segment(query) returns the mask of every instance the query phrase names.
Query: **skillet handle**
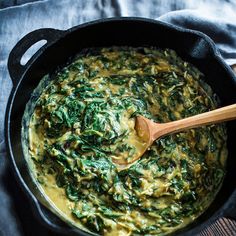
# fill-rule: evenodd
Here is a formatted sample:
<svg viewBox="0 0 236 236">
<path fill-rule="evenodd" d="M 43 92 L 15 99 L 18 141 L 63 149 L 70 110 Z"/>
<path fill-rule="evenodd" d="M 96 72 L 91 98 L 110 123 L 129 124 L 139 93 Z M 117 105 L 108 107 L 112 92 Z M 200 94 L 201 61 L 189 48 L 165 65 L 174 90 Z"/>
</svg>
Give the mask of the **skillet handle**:
<svg viewBox="0 0 236 236">
<path fill-rule="evenodd" d="M 65 31 L 49 28 L 43 28 L 31 32 L 26 35 L 16 44 L 12 50 L 9 55 L 8 62 L 8 68 L 13 84 L 14 88 L 17 85 L 20 79 L 29 66 L 35 59 L 38 53 L 42 51 L 61 37 L 65 32 Z M 30 58 L 28 62 L 24 65 L 21 64 L 21 60 L 26 51 L 37 42 L 41 41 L 42 40 L 46 40 L 47 42 Z"/>
</svg>

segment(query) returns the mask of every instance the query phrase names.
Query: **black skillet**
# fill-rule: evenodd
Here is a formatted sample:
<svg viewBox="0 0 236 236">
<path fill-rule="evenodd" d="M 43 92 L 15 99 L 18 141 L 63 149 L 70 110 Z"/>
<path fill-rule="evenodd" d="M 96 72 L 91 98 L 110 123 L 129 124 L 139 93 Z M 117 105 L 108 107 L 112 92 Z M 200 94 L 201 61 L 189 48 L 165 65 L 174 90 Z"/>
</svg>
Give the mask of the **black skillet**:
<svg viewBox="0 0 236 236">
<path fill-rule="evenodd" d="M 35 214 L 41 222 L 56 232 L 60 232 L 72 235 L 89 235 L 88 233 L 77 229 L 61 220 L 53 211 L 40 193 L 31 179 L 23 155 L 21 143 L 21 123 L 22 117 L 26 104 L 30 98 L 32 92 L 44 75 L 54 71 L 57 67 L 66 63 L 68 59 L 72 57 L 79 52 L 82 48 L 95 47 L 107 47 L 115 45 L 146 46 L 156 46 L 162 48 L 170 48 L 175 50 L 182 58 L 198 67 L 205 75 L 205 79 L 219 97 L 223 106 L 236 103 L 236 78 L 229 66 L 227 66 L 220 56 L 214 44 L 207 36 L 202 33 L 195 31 L 183 29 L 172 25 L 149 19 L 130 17 L 132 18 L 112 18 L 99 20 L 77 26 L 65 31 L 53 29 L 40 29 L 30 33 L 20 40 L 10 53 L 8 61 L 8 68 L 13 84 L 13 88 L 8 103 L 5 122 L 5 131 L 7 148 L 12 168 L 20 184 L 28 197 L 30 205 Z M 236 218 L 236 147 L 235 143 L 236 137 L 236 121 L 227 122 L 228 142 L 228 147 L 229 153 L 227 165 L 227 173 L 222 187 L 216 198 L 209 208 L 197 219 L 193 223 L 173 234 L 176 235 L 187 235 L 191 236 L 196 234 L 220 217 L 229 217 Z M 27 49 L 40 40 L 46 40 L 47 42 L 24 66 L 20 64 L 21 59 Z"/>
</svg>

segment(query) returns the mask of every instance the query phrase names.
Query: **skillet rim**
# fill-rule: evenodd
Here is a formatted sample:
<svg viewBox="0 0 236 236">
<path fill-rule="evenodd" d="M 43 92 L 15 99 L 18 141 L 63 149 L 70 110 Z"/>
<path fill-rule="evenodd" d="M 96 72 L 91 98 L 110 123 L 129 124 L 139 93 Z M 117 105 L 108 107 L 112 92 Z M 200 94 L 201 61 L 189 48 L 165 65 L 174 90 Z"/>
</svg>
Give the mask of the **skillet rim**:
<svg viewBox="0 0 236 236">
<path fill-rule="evenodd" d="M 5 116 L 5 137 L 8 156 L 10 154 L 11 166 L 15 176 L 26 194 L 31 200 L 32 204 L 37 210 L 38 215 L 43 222 L 54 230 L 58 232 L 58 225 L 54 225 L 50 220 L 48 221 L 41 209 L 41 204 L 29 188 L 22 177 L 18 168 L 15 162 L 14 155 L 12 149 L 10 129 L 11 125 L 11 115 L 13 104 L 15 100 L 18 89 L 26 74 L 34 62 L 49 48 L 55 43 L 59 41 L 68 35 L 80 29 L 95 25 L 100 24 L 115 22 L 133 22 L 141 22 L 150 23 L 184 33 L 193 35 L 201 38 L 209 45 L 210 53 L 214 58 L 233 80 L 236 86 L 236 77 L 231 68 L 226 64 L 221 56 L 219 51 L 214 43 L 211 38 L 199 31 L 187 29 L 164 22 L 157 20 L 140 17 L 110 17 L 112 18 L 107 18 L 95 20 L 78 25 L 73 27 L 66 30 L 62 30 L 60 35 L 56 38 L 52 42 L 48 43 L 38 50 L 26 64 L 24 68 L 23 72 L 18 79 L 11 77 L 12 81 L 16 80 L 17 83 L 13 82 L 13 87 L 10 94 L 7 105 Z M 236 188 L 229 197 L 227 201 L 217 210 L 212 214 L 210 218 L 201 223 L 199 223 L 192 228 L 183 233 L 185 235 L 191 235 L 198 232 L 220 217 L 224 216 L 224 213 L 226 213 L 228 208 L 233 205 L 233 201 L 236 195 Z M 10 56 L 8 62 L 8 67 L 9 73 L 12 69 L 10 66 Z M 16 45 L 12 50 L 10 54 L 16 49 Z M 85 235 L 91 235 L 86 232 Z M 180 232 L 176 231 L 177 235 Z M 38 30 L 30 32 L 32 33 Z M 28 34 L 25 37 L 27 38 Z M 65 230 L 68 232 L 68 229 Z"/>
</svg>

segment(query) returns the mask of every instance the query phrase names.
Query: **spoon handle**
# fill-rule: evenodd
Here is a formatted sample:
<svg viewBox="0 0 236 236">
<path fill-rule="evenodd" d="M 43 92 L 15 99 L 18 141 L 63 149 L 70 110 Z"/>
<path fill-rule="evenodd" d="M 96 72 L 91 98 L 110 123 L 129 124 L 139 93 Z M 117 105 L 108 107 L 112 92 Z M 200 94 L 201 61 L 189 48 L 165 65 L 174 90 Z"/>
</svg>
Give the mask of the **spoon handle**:
<svg viewBox="0 0 236 236">
<path fill-rule="evenodd" d="M 231 105 L 227 106 L 211 111 L 207 112 L 187 118 L 171 122 L 164 123 L 162 124 L 158 124 L 156 127 L 156 133 L 154 130 L 154 138 L 156 138 L 162 136 L 166 134 L 180 132 L 180 131 L 205 125 L 213 124 L 225 121 L 236 119 L 236 104 Z"/>
</svg>

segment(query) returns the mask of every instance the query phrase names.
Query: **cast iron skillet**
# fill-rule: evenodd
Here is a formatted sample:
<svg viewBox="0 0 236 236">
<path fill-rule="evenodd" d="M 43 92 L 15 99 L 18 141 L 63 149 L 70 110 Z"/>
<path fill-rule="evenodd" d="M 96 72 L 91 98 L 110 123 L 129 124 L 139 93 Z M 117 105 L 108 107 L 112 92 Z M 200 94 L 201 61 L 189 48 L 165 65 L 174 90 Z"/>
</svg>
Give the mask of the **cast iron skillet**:
<svg viewBox="0 0 236 236">
<path fill-rule="evenodd" d="M 26 104 L 30 98 L 32 92 L 44 75 L 54 71 L 58 66 L 66 63 L 68 59 L 79 52 L 82 48 L 91 47 L 107 47 L 115 45 L 146 46 L 150 45 L 162 48 L 169 48 L 173 49 L 185 60 L 197 66 L 205 75 L 207 83 L 211 86 L 215 93 L 219 96 L 223 106 L 236 103 L 236 79 L 231 69 L 225 63 L 220 56 L 213 42 L 204 34 L 196 31 L 188 30 L 157 21 L 148 19 L 131 17 L 133 18 L 112 18 L 99 20 L 77 26 L 65 31 L 47 28 L 34 31 L 27 35 L 18 42 L 9 55 L 8 66 L 9 71 L 13 84 L 13 88 L 8 103 L 5 122 L 5 131 L 7 148 L 9 153 L 10 161 L 17 179 L 27 195 L 33 210 L 40 221 L 55 231 L 72 235 L 76 234 L 83 235 L 90 235 L 73 227 L 59 219 L 42 196 L 31 179 L 23 155 L 21 143 L 21 123 L 22 117 Z M 236 139 L 236 122 L 227 122 L 228 134 L 228 147 L 229 153 L 227 167 L 227 174 L 222 187 L 215 200 L 202 216 L 186 227 L 173 234 L 177 235 L 194 235 L 218 218 L 222 216 L 236 218 L 236 145 L 234 144 Z M 43 39 L 48 41 L 24 66 L 20 64 L 20 60 L 28 48 Z"/>
</svg>

